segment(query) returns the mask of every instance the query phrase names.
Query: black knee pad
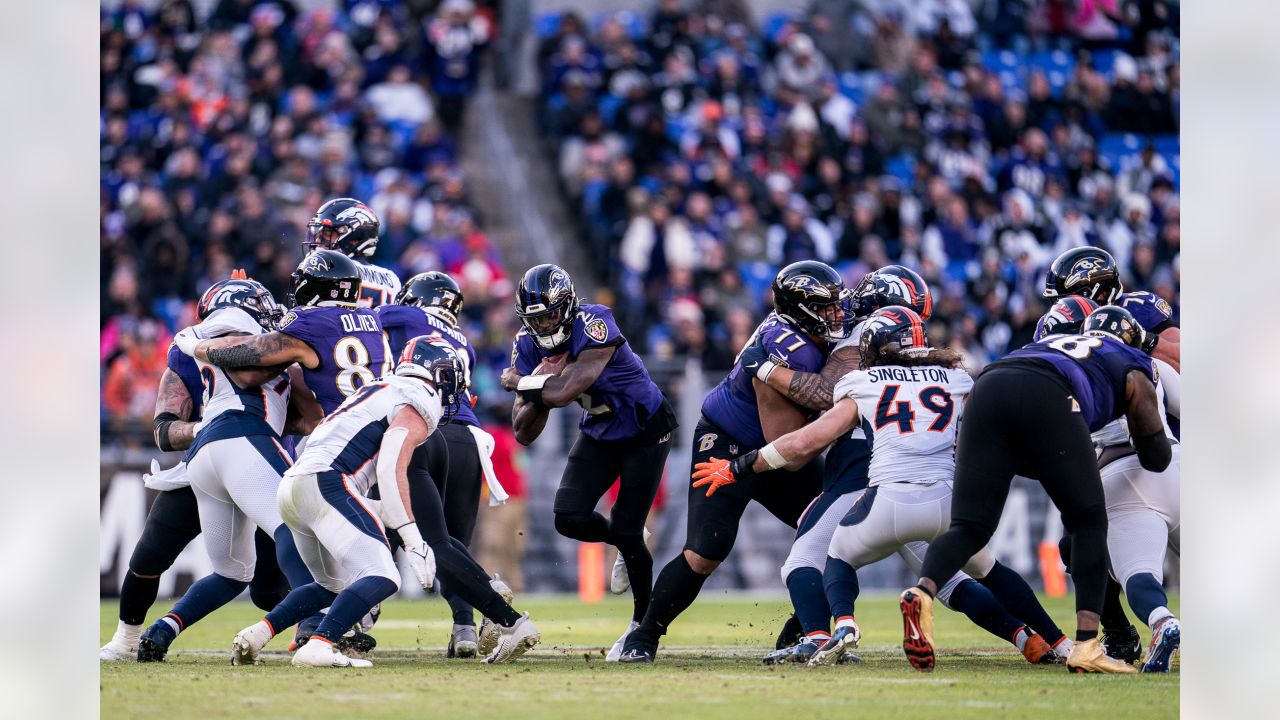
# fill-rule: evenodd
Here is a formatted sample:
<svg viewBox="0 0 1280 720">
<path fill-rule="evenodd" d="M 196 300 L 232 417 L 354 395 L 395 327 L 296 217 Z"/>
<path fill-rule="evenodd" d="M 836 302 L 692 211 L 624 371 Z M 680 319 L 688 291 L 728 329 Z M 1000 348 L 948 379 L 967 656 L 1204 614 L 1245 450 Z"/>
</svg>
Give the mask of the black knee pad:
<svg viewBox="0 0 1280 720">
<path fill-rule="evenodd" d="M 1105 533 L 1108 523 L 1105 504 L 1099 503 L 1072 510 L 1070 513 L 1062 513 L 1063 524 L 1068 533 L 1091 532 L 1101 531 Z"/>
<path fill-rule="evenodd" d="M 699 524 L 697 530 L 689 537 L 684 549 L 691 551 L 707 560 L 718 562 L 723 562 L 731 551 L 736 540 L 737 526 L 711 522 Z"/>
<path fill-rule="evenodd" d="M 265 612 L 270 612 L 290 593 L 287 584 L 282 587 L 277 585 L 273 586 L 267 586 L 251 583 L 249 587 L 250 598 L 254 605 Z"/>
<path fill-rule="evenodd" d="M 558 534 L 571 539 L 581 539 L 587 532 L 592 520 L 591 516 L 573 513 L 565 513 L 557 512 L 554 516 L 554 526 Z"/>
</svg>

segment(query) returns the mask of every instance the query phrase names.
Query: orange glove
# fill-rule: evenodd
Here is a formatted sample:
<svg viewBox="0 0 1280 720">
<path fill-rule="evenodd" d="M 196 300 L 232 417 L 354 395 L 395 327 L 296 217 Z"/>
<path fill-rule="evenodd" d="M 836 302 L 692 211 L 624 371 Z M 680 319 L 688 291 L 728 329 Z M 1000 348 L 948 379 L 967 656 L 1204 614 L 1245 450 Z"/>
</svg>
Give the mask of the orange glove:
<svg viewBox="0 0 1280 720">
<path fill-rule="evenodd" d="M 234 269 L 231 274 L 231 279 L 239 279 L 244 280 L 248 279 L 246 271 L 243 269 Z"/>
<path fill-rule="evenodd" d="M 691 487 L 698 488 L 709 486 L 706 492 L 706 497 L 711 497 L 720 487 L 734 483 L 736 479 L 730 461 L 712 457 L 709 461 L 695 464 L 695 470 L 691 477 L 695 480 Z"/>
</svg>

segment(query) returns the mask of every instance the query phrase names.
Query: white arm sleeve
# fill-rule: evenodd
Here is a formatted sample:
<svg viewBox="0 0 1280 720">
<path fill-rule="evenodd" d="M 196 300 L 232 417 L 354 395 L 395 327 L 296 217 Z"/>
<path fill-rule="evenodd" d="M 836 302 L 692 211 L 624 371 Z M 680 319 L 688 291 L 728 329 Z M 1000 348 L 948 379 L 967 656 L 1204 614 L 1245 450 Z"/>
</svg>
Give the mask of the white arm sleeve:
<svg viewBox="0 0 1280 720">
<path fill-rule="evenodd" d="M 386 526 L 398 530 L 406 525 L 410 525 L 413 521 L 404 505 L 399 488 L 397 468 L 398 461 L 409 431 L 403 427 L 396 427 L 388 430 L 383 437 L 376 466 L 377 480 L 380 496 L 380 512 L 381 518 Z"/>
<path fill-rule="evenodd" d="M 1168 412 L 1175 417 L 1180 417 L 1180 375 L 1170 364 L 1158 359 L 1154 360 L 1158 368 L 1161 386 L 1164 392 L 1165 405 Z"/>
</svg>

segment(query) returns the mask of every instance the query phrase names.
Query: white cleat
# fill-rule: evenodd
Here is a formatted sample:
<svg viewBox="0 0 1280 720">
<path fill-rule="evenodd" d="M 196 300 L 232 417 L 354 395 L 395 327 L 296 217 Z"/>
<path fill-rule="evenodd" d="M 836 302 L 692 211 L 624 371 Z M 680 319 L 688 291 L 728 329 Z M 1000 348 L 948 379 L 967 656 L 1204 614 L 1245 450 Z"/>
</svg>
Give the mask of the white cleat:
<svg viewBox="0 0 1280 720">
<path fill-rule="evenodd" d="M 240 631 L 233 640 L 232 649 L 232 666 L 261 665 L 260 651 L 273 636 L 270 626 L 264 620 Z"/>
<path fill-rule="evenodd" d="M 100 662 L 137 662 L 137 639 L 135 638 L 131 644 L 117 633 L 108 643 L 100 648 Z"/>
<path fill-rule="evenodd" d="M 369 660 L 350 658 L 338 650 L 335 645 L 316 636 L 312 636 L 307 643 L 297 650 L 292 659 L 292 665 L 296 667 L 343 667 L 366 668 L 373 666 Z"/>
<path fill-rule="evenodd" d="M 615 562 L 613 566 L 610 581 L 610 591 L 614 594 L 623 594 L 630 588 L 630 580 L 628 571 L 622 554 L 618 552 Z M 646 543 L 651 536 L 651 533 L 646 527 L 643 532 L 643 538 Z"/>
<path fill-rule="evenodd" d="M 482 621 L 478 633 L 477 653 L 481 656 L 489 656 L 499 643 L 501 628 L 498 624 L 486 617 Z M 510 587 L 495 572 L 494 579 L 490 581 L 491 588 L 500 595 L 507 604 L 511 605 L 514 599 L 514 594 Z"/>
<path fill-rule="evenodd" d="M 518 621 L 510 627 L 500 626 L 500 638 L 494 651 L 483 661 L 490 664 L 513 662 L 541 642 L 541 636 L 526 612 Z"/>
<path fill-rule="evenodd" d="M 621 636 L 610 649 L 605 658 L 605 662 L 618 662 L 623 652 L 626 641 L 631 633 L 639 627 L 639 622 L 633 620 Z"/>
</svg>

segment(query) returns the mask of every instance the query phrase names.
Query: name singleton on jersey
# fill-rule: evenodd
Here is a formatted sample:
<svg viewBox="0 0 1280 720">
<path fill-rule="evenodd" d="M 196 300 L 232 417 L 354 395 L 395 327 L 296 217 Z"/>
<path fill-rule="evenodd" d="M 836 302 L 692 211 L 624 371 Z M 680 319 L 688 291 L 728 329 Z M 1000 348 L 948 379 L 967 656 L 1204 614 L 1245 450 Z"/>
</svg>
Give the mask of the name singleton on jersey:
<svg viewBox="0 0 1280 720">
<path fill-rule="evenodd" d="M 945 383 L 949 380 L 946 370 L 936 367 L 879 367 L 868 370 L 871 382 L 934 382 Z"/>
</svg>

